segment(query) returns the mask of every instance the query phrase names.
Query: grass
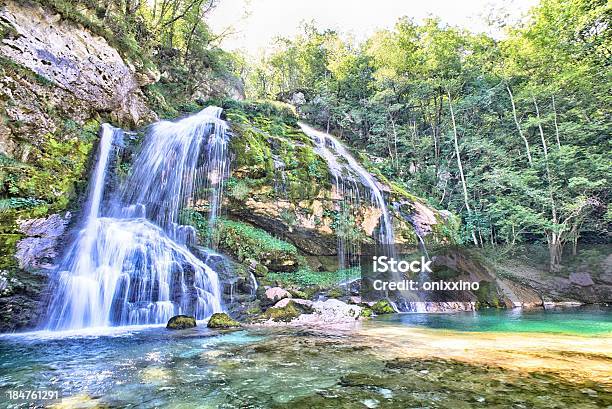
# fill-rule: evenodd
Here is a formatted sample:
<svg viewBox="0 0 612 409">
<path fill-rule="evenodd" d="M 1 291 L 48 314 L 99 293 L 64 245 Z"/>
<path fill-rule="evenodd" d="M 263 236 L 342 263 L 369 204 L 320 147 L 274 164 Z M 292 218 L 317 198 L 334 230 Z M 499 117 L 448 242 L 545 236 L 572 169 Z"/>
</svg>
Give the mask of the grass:
<svg viewBox="0 0 612 409">
<path fill-rule="evenodd" d="M 297 285 L 303 287 L 311 286 L 332 287 L 348 279 L 360 278 L 360 268 L 342 269 L 330 272 L 316 272 L 304 267 L 293 273 L 267 273 L 266 278 L 271 281 L 277 281 L 292 285 Z"/>
<path fill-rule="evenodd" d="M 263 255 L 278 252 L 288 253 L 292 255 L 297 255 L 297 248 L 292 244 L 274 237 L 266 231 L 244 222 L 229 220 L 221 220 L 218 225 L 219 242 L 221 247 L 230 248 L 241 261 L 247 258 L 258 258 Z"/>
</svg>

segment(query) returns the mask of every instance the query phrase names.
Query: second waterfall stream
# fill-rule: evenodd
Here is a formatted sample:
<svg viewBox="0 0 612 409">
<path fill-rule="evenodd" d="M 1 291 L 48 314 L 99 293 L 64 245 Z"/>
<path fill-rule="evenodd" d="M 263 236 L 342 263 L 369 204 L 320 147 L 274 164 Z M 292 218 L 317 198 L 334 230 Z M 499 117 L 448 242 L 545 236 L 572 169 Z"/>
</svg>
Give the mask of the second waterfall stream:
<svg viewBox="0 0 612 409">
<path fill-rule="evenodd" d="M 52 330 L 119 325 L 163 324 L 175 314 L 187 314 L 203 319 L 222 309 L 220 284 L 217 273 L 189 250 L 187 245 L 195 240 L 195 229 L 178 224 L 181 210 L 196 199 L 207 199 L 210 209 L 209 224 L 213 227 L 221 204 L 223 183 L 229 172 L 228 146 L 229 134 L 226 123 L 220 119 L 221 108 L 209 107 L 200 112 L 176 122 L 162 121 L 152 126 L 126 180 L 115 190 L 106 192 L 108 170 L 115 148 L 122 143 L 123 131 L 104 124 L 82 224 L 59 267 L 53 281 L 46 328 Z M 209 194 L 206 198 L 196 197 L 203 187 Z"/>
</svg>

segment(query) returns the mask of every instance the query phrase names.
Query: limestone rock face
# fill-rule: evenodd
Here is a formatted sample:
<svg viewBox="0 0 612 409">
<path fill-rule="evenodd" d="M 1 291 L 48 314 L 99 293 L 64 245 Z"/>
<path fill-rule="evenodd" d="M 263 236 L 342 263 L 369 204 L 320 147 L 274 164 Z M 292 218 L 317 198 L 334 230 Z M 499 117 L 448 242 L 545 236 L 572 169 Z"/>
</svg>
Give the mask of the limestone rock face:
<svg viewBox="0 0 612 409">
<path fill-rule="evenodd" d="M 594 285 L 594 284 L 593 280 L 590 274 L 585 272 L 573 272 L 575 273 L 570 273 L 569 278 L 569 279 L 571 283 L 582 287 L 586 287 Z"/>
<path fill-rule="evenodd" d="M 15 255 L 21 269 L 37 269 L 42 268 L 49 269 L 54 266 L 50 263 L 58 257 L 59 249 L 59 239 L 63 235 L 67 225 L 72 215 L 68 212 L 64 215 L 54 214 L 46 218 L 42 218 L 23 220 L 18 221 L 20 231 L 27 236 L 17 243 L 17 250 Z"/>
<path fill-rule="evenodd" d="M 110 112 L 115 115 L 119 122 L 138 125 L 155 118 L 155 114 L 145 105 L 145 100 L 133 71 L 124 62 L 118 52 L 107 43 L 105 39 L 93 35 L 88 31 L 39 7 L 28 7 L 9 1 L 0 10 L 0 21 L 12 31 L 13 35 L 4 38 L 0 47 L 0 55 L 36 73 L 89 106 L 92 110 Z"/>
</svg>

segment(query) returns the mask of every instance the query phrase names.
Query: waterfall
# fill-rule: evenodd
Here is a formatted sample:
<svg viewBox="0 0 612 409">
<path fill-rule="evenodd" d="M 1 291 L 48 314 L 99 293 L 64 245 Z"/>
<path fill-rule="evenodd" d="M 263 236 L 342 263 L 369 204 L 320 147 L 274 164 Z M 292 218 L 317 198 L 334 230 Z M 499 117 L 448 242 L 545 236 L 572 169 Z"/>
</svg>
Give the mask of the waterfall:
<svg viewBox="0 0 612 409">
<path fill-rule="evenodd" d="M 117 325 L 131 325 L 164 323 L 175 314 L 187 314 L 203 319 L 222 309 L 218 274 L 207 264 L 191 253 L 187 246 L 195 241 L 195 229 L 179 224 L 180 213 L 184 207 L 195 202 L 199 197 L 201 186 L 207 187 L 210 225 L 214 225 L 221 203 L 223 183 L 228 173 L 227 147 L 229 135 L 226 123 L 220 119 L 221 108 L 209 107 L 196 114 L 176 122 L 162 121 L 152 126 L 126 180 L 116 192 L 110 192 L 106 210 L 102 204 L 105 182 L 113 142 L 122 134 L 121 130 L 103 124 L 97 160 L 92 177 L 83 226 L 70 246 L 54 278 L 51 288 L 53 296 L 49 305 L 47 328 L 52 330 Z"/>
<path fill-rule="evenodd" d="M 316 130 L 303 123 L 299 123 L 303 132 L 311 138 L 315 145 L 316 152 L 327 162 L 329 170 L 333 178 L 334 188 L 341 201 L 341 210 L 345 212 L 359 207 L 360 203 L 359 189 L 356 183 L 357 179 L 363 187 L 369 192 L 370 203 L 381 212 L 378 242 L 383 245 L 383 253 L 390 257 L 397 257 L 395 246 L 394 231 L 392 220 L 383 194 L 380 185 L 370 173 L 355 159 L 341 142 L 332 135 Z M 338 255 L 340 268 L 350 267 L 350 257 L 361 250 L 358 247 L 346 240 L 338 234 Z M 409 291 L 401 291 L 399 303 L 407 311 L 420 311 L 424 307 L 419 295 Z M 429 259 L 420 230 L 415 226 L 415 232 L 425 255 Z M 394 281 L 400 281 L 404 279 L 399 272 L 393 272 Z M 399 311 L 397 305 L 393 303 L 395 309 Z"/>
<path fill-rule="evenodd" d="M 345 208 L 340 211 L 345 211 L 356 208 L 360 202 L 359 189 L 356 182 L 358 180 L 368 190 L 370 202 L 381 212 L 381 218 L 378 242 L 384 245 L 387 253 L 395 254 L 395 247 L 394 230 L 392 222 L 383 193 L 379 184 L 374 178 L 348 151 L 341 142 L 331 135 L 314 129 L 303 123 L 299 123 L 303 132 L 313 140 L 317 153 L 324 158 L 334 179 L 334 187 Z M 345 241 L 339 238 L 339 256 L 340 268 L 347 267 L 345 259 L 347 251 Z"/>
</svg>

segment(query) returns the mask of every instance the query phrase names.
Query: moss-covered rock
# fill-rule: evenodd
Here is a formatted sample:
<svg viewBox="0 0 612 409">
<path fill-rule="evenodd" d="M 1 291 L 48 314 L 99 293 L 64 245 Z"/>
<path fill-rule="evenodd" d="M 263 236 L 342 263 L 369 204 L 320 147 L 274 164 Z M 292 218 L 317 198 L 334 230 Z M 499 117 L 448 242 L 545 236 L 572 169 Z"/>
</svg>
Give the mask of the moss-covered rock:
<svg viewBox="0 0 612 409">
<path fill-rule="evenodd" d="M 236 321 L 231 318 L 225 313 L 214 313 L 210 318 L 207 325 L 208 328 L 222 329 L 229 328 L 234 328 L 242 326 L 238 321 Z"/>
<path fill-rule="evenodd" d="M 171 318 L 168 322 L 166 328 L 175 330 L 191 328 L 196 327 L 196 319 L 192 316 L 178 315 Z"/>
<path fill-rule="evenodd" d="M 371 308 L 372 312 L 378 315 L 388 314 L 392 314 L 396 312 L 388 300 L 380 300 L 370 307 Z"/>
<path fill-rule="evenodd" d="M 271 307 L 266 310 L 262 316 L 263 318 L 277 322 L 289 322 L 298 317 L 305 311 L 302 306 L 290 300 L 285 306 L 279 307 Z"/>
<path fill-rule="evenodd" d="M 362 307 L 360 317 L 364 318 L 368 318 L 372 317 L 373 313 L 372 309 L 368 307 Z"/>
</svg>

